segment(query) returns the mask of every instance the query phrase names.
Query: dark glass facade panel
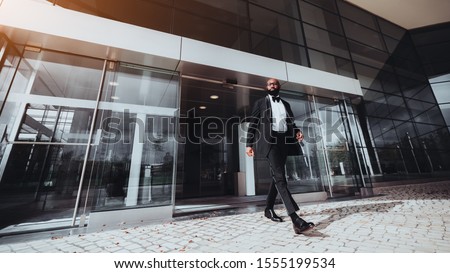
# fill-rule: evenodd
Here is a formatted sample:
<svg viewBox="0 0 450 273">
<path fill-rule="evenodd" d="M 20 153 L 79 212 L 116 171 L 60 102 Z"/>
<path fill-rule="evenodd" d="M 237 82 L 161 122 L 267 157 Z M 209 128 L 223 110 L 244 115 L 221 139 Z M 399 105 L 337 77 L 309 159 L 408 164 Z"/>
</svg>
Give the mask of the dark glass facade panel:
<svg viewBox="0 0 450 273">
<path fill-rule="evenodd" d="M 379 70 L 363 65 L 359 64 L 355 64 L 356 73 L 361 85 L 361 87 L 370 89 L 374 90 L 383 91 L 382 85 L 378 77 L 379 71 Z"/>
<path fill-rule="evenodd" d="M 393 121 L 396 128 L 397 134 L 401 143 L 403 146 L 401 147 L 411 147 L 411 144 L 414 146 L 415 142 L 413 141 L 412 140 L 416 137 L 416 133 L 415 128 L 412 122 L 404 121 Z M 408 139 L 411 139 L 411 142 L 412 143 L 410 144 Z"/>
<path fill-rule="evenodd" d="M 251 20 L 251 30 L 255 32 L 275 38 L 281 39 L 287 41 L 297 44 L 304 44 L 302 29 L 300 21 L 294 19 L 274 12 L 264 8 L 258 7 L 260 6 L 250 5 L 249 8 L 249 12 Z"/>
<path fill-rule="evenodd" d="M 387 63 L 389 56 L 386 52 L 367 46 L 355 41 L 349 40 L 348 42 L 353 61 L 357 62 L 374 67 L 380 69 L 386 69 Z"/>
<path fill-rule="evenodd" d="M 434 44 L 422 46 L 419 48 L 418 52 L 421 58 L 424 63 L 442 63 L 446 62 L 446 63 L 450 62 L 450 54 L 446 52 L 449 50 L 450 46 L 450 41 L 445 41 L 447 42 L 441 42 L 438 44 Z"/>
<path fill-rule="evenodd" d="M 370 91 L 366 91 L 364 96 L 365 104 L 367 115 L 381 117 L 386 117 L 389 113 L 389 108 L 384 94 L 380 92 Z"/>
<path fill-rule="evenodd" d="M 259 5 L 273 10 L 280 13 L 287 15 L 296 19 L 299 19 L 299 15 L 298 11 L 297 0 L 277 0 L 275 5 L 273 0 L 249 0 L 250 2 L 255 3 Z M 220 1 L 225 2 L 227 1 L 220 0 Z"/>
<path fill-rule="evenodd" d="M 443 42 L 444 39 L 448 41 L 448 37 L 450 37 L 450 22 L 442 24 L 428 27 L 419 29 L 416 29 L 411 32 L 414 42 L 416 46 L 421 47 L 427 45 L 435 45 L 439 44 Z"/>
<path fill-rule="evenodd" d="M 333 12 L 336 13 L 337 13 L 337 8 L 335 0 L 299 0 L 299 2 L 307 2 L 323 8 Z"/>
<path fill-rule="evenodd" d="M 434 106 L 436 105 L 434 104 L 433 104 L 425 102 L 412 99 L 409 99 L 406 101 L 409 109 L 413 117 L 414 117 L 428 110 Z"/>
<path fill-rule="evenodd" d="M 12 146 L 8 161 L 1 177 L 0 186 L 0 224 L 2 228 L 9 226 L 32 222 L 49 221 L 56 215 L 61 219 L 72 217 L 76 201 L 76 193 L 78 189 L 81 172 L 86 150 L 86 146 L 27 144 L 16 144 Z M 62 220 L 60 225 L 70 225 Z"/>
<path fill-rule="evenodd" d="M 379 70 L 378 78 L 382 85 L 383 89 L 386 93 L 393 94 L 401 95 L 400 86 L 399 88 L 399 83 L 395 74 L 385 70 L 381 70 L 380 72 Z"/>
<path fill-rule="evenodd" d="M 378 31 L 378 25 L 377 27 L 376 17 L 372 14 L 355 6 L 354 6 L 343 1 L 337 1 L 339 12 L 342 16 L 350 19 L 361 24 Z"/>
<path fill-rule="evenodd" d="M 384 41 L 386 45 L 387 49 L 390 54 L 394 53 L 397 49 L 400 43 L 400 41 L 398 40 L 385 35 L 383 35 Z"/>
<path fill-rule="evenodd" d="M 374 143 L 377 148 L 390 147 L 394 147 L 398 144 L 398 139 L 392 121 L 388 119 L 382 119 L 374 118 L 370 117 L 369 120 L 370 126 L 372 133 Z"/>
<path fill-rule="evenodd" d="M 306 51 L 304 47 L 294 44 L 286 42 L 270 37 L 261 35 L 256 33 L 251 33 L 251 48 L 248 52 L 271 58 L 305 66 L 308 66 L 308 63 L 306 55 Z"/>
<path fill-rule="evenodd" d="M 177 5 L 178 9 L 174 10 L 174 16 L 173 33 L 182 36 L 230 48 L 239 49 L 239 29 L 238 25 L 245 22 L 245 20 L 240 18 L 236 12 L 226 10 L 222 10 L 206 4 L 196 2 L 190 3 L 195 5 L 188 5 L 187 1 L 177 1 Z M 235 4 L 235 1 L 231 1 Z"/>
<path fill-rule="evenodd" d="M 431 132 L 433 132 L 441 128 L 440 126 L 434 125 L 419 123 L 416 122 L 416 128 L 418 132 L 418 135 L 421 136 L 428 134 Z"/>
<path fill-rule="evenodd" d="M 442 126 L 446 125 L 445 120 L 444 120 L 439 107 L 438 106 L 434 106 L 434 107 L 428 109 L 424 112 L 415 117 L 414 118 L 415 121 L 438 125 L 438 126 Z"/>
<path fill-rule="evenodd" d="M 170 33 L 173 19 L 173 0 L 151 0 L 147 1 L 135 0 L 129 0 L 125 1 L 117 0 L 94 0 L 90 1 L 86 0 L 59 0 L 57 1 L 52 1 L 63 7 L 82 12 L 122 22 L 136 25 L 161 31 Z"/>
<path fill-rule="evenodd" d="M 405 103 L 403 97 L 390 95 L 387 95 L 386 97 L 389 107 L 391 114 L 391 118 L 396 119 L 402 120 L 406 120 L 410 118 L 409 117 Z"/>
<path fill-rule="evenodd" d="M 358 41 L 372 47 L 385 51 L 385 46 L 380 33 L 359 24 L 343 18 L 342 19 L 345 33 L 348 38 Z"/>
<path fill-rule="evenodd" d="M 396 107 L 391 107 L 392 109 L 390 114 L 389 117 L 393 119 L 398 120 L 405 121 L 410 119 L 411 118 L 407 109 L 406 106 L 400 106 Z"/>
<path fill-rule="evenodd" d="M 306 39 L 307 48 L 311 48 L 344 58 L 349 58 L 349 53 L 347 48 L 346 41 L 343 37 L 310 25 L 304 24 L 304 28 Z"/>
<path fill-rule="evenodd" d="M 418 88 L 416 88 L 416 90 L 418 89 L 412 97 L 412 98 L 428 102 L 433 103 L 437 103 L 437 102 L 434 95 L 430 85 L 427 84 L 422 86 L 422 89 Z M 409 96 L 409 93 L 407 92 L 406 91 L 405 96 Z"/>
<path fill-rule="evenodd" d="M 343 35 L 343 31 L 339 17 L 335 14 L 334 14 L 314 5 L 312 5 L 306 2 L 300 1 L 300 12 L 301 10 L 302 21 L 310 24 L 324 29 L 328 31 L 337 33 L 338 34 Z"/>
<path fill-rule="evenodd" d="M 434 131 L 426 136 L 422 136 L 421 138 L 426 141 L 428 150 L 429 149 L 440 150 L 441 155 L 443 153 L 448 155 L 446 156 L 450 156 L 450 141 L 448 141 L 450 138 L 450 134 L 448 128 L 441 128 L 441 129 Z M 446 166 L 450 166 L 450 161 L 445 163 L 448 165 Z"/>
<path fill-rule="evenodd" d="M 420 93 L 423 89 L 427 87 L 428 85 L 427 81 L 421 81 L 415 78 L 405 77 L 400 76 L 398 77 L 400 84 L 400 86 L 402 90 L 405 97 L 413 98 Z"/>
<path fill-rule="evenodd" d="M 442 75 L 450 73 L 450 43 L 449 39 L 450 35 L 450 22 L 447 23 L 421 28 L 410 31 L 412 39 L 416 45 L 416 49 L 422 61 L 426 74 L 430 76 Z"/>
<path fill-rule="evenodd" d="M 399 26 L 387 21 L 383 19 L 378 17 L 377 19 L 380 29 L 382 33 L 387 35 L 397 40 L 401 40 L 407 32 L 405 29 Z"/>
<path fill-rule="evenodd" d="M 354 78 L 354 74 L 352 65 L 350 60 L 339 58 L 335 56 L 310 49 L 308 50 L 311 66 L 313 68 L 345 76 Z"/>
<path fill-rule="evenodd" d="M 405 103 L 403 97 L 400 96 L 386 95 L 387 101 L 391 109 L 393 109 L 397 107 L 404 107 L 405 105 Z"/>
<path fill-rule="evenodd" d="M 404 158 L 403 154 L 401 150 L 395 147 L 391 148 L 385 149 L 377 149 L 377 154 L 382 168 L 383 174 L 383 175 L 387 176 L 395 174 L 395 175 L 399 174 L 403 174 L 407 171 L 405 167 L 407 167 L 403 163 L 403 158 Z"/>
<path fill-rule="evenodd" d="M 388 132 L 392 131 L 394 128 L 393 122 L 391 121 L 392 120 L 373 117 L 369 117 L 369 122 L 372 134 L 373 137 L 377 138 Z"/>
</svg>

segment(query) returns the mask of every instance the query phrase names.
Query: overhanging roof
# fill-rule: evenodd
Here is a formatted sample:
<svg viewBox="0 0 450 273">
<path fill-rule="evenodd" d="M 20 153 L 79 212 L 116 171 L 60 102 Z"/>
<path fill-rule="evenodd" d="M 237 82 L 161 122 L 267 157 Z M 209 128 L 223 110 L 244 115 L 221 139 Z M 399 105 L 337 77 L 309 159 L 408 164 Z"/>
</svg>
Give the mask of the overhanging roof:
<svg viewBox="0 0 450 273">
<path fill-rule="evenodd" d="M 400 26 L 408 30 L 433 25 L 448 22 L 450 22 L 450 0 L 344 0 L 374 14 Z"/>
</svg>

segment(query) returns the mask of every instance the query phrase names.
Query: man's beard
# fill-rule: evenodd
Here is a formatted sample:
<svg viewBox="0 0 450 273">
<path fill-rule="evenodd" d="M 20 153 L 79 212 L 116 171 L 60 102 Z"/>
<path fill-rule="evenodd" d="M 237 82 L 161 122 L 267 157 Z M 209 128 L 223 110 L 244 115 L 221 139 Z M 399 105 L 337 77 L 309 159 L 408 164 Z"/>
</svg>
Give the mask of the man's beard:
<svg viewBox="0 0 450 273">
<path fill-rule="evenodd" d="M 271 90 L 268 90 L 268 92 L 271 96 L 275 96 L 275 97 L 279 95 L 279 89 L 275 89 Z"/>
</svg>

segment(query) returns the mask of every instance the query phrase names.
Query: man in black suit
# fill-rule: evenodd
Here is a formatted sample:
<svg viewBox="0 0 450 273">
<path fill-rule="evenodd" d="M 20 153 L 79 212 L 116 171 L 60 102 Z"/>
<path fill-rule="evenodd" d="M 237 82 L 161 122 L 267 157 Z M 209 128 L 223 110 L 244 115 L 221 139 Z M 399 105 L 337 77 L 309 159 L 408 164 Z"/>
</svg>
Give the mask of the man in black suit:
<svg viewBox="0 0 450 273">
<path fill-rule="evenodd" d="M 307 222 L 298 216 L 296 212 L 299 208 L 288 189 L 286 180 L 285 167 L 287 156 L 291 154 L 293 150 L 299 149 L 298 142 L 303 140 L 303 135 L 299 129 L 295 126 L 293 115 L 290 105 L 279 97 L 280 85 L 279 80 L 271 78 L 267 82 L 266 88 L 268 95 L 256 101 L 253 107 L 251 116 L 248 120 L 249 124 L 246 147 L 246 154 L 251 157 L 255 155 L 254 146 L 258 140 L 257 153 L 267 158 L 269 163 L 272 176 L 272 180 L 266 201 L 265 216 L 275 222 L 283 222 L 282 218 L 275 214 L 274 209 L 275 200 L 278 192 L 292 221 L 295 233 L 300 234 L 314 227 L 313 223 Z"/>
</svg>

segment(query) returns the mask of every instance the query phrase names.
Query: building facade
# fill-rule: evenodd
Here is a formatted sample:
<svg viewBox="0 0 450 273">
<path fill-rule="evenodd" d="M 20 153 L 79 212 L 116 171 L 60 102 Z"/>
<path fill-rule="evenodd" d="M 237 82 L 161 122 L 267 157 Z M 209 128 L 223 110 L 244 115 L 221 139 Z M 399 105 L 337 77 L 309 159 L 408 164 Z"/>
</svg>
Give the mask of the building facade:
<svg viewBox="0 0 450 273">
<path fill-rule="evenodd" d="M 296 123 L 305 133 L 304 157 L 289 157 L 286 169 L 289 187 L 298 200 L 323 200 L 340 196 L 369 195 L 373 186 L 422 179 L 440 179 L 448 177 L 450 162 L 448 95 L 448 57 L 437 61 L 425 52 L 433 47 L 444 51 L 447 40 L 423 44 L 423 35 L 434 35 L 427 28 L 413 33 L 341 0 L 288 0 L 278 1 L 258 0 L 133 0 L 127 1 L 105 0 L 55 1 L 33 0 L 2 0 L 0 4 L 0 133 L 0 232 L 6 234 L 64 228 L 84 228 L 94 230 L 123 223 L 140 223 L 171 218 L 186 200 L 201 200 L 237 196 L 264 196 L 271 180 L 265 160 L 261 158 L 250 159 L 244 155 L 246 118 L 254 101 L 265 95 L 263 87 L 268 76 L 281 79 L 283 96 L 293 105 Z M 433 29 L 448 33 L 449 25 Z"/>
</svg>

